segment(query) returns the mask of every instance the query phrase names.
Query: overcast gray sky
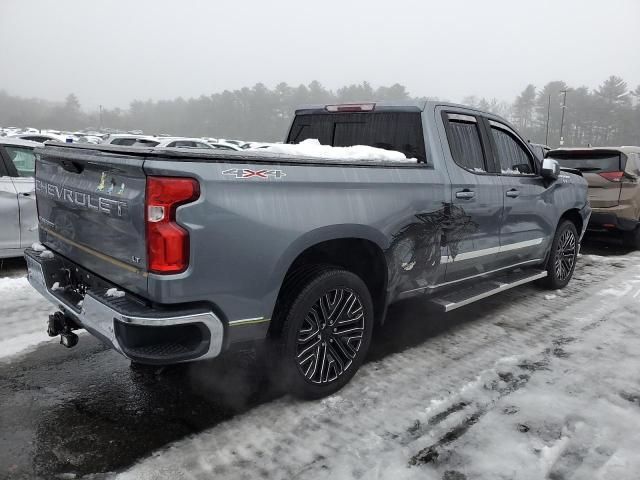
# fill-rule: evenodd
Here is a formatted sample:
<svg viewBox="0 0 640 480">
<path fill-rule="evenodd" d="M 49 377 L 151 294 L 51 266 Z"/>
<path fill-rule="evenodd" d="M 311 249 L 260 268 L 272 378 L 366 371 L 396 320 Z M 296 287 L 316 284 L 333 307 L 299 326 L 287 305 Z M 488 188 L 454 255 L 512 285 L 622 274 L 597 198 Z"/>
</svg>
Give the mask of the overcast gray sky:
<svg viewBox="0 0 640 480">
<path fill-rule="evenodd" d="M 282 81 L 295 85 L 316 79 L 330 88 L 368 80 L 375 86 L 403 83 L 413 95 L 435 96 L 456 101 L 469 94 L 510 100 L 530 82 L 540 87 L 549 80 L 563 79 L 573 86 L 596 86 L 612 73 L 623 77 L 633 89 L 640 83 L 640 0 L 421 0 L 321 0 L 312 2 L 297 0 L 181 0 L 0 0 L 0 88 L 16 95 L 61 100 L 69 93 L 77 93 L 84 108 L 94 108 L 98 105 L 126 107 L 132 99 L 189 97 L 263 83 L 270 87 Z"/>
</svg>

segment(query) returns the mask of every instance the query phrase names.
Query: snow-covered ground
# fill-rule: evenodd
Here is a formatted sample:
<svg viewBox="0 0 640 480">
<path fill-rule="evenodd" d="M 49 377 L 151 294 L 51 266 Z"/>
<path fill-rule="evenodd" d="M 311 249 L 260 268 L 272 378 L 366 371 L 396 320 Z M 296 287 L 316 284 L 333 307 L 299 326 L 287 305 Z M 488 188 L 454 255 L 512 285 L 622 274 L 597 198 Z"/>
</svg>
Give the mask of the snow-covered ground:
<svg viewBox="0 0 640 480">
<path fill-rule="evenodd" d="M 48 315 L 54 311 L 53 306 L 31 287 L 25 276 L 16 278 L 8 277 L 0 278 L 0 361 L 9 361 L 14 354 L 27 351 L 41 342 L 47 341 L 58 340 L 49 338 L 46 332 Z"/>
<path fill-rule="evenodd" d="M 485 302 L 460 314 L 475 318 L 480 307 L 494 312 L 456 327 L 424 343 L 365 365 L 351 383 L 339 393 L 319 402 L 302 402 L 287 397 L 256 408 L 200 434 L 175 443 L 117 476 L 121 479 L 263 478 L 364 479 L 639 479 L 640 472 L 640 340 L 638 329 L 640 308 L 640 256 L 632 253 L 624 257 L 583 256 L 571 286 L 552 295 L 530 286 L 505 293 L 513 301 Z"/>
<path fill-rule="evenodd" d="M 286 397 L 258 406 L 210 429 L 167 446 L 116 476 L 121 480 L 225 478 L 314 479 L 553 479 L 640 479 L 640 334 L 640 252 L 621 256 L 581 256 L 574 280 L 563 291 L 549 292 L 525 285 L 444 317 L 452 322 L 452 327 L 425 340 L 408 341 L 409 347 L 365 364 L 350 384 L 337 394 L 321 401 L 305 402 Z M 2 307 L 0 354 L 4 361 L 19 357 L 9 356 L 48 339 L 43 329 L 51 306 L 30 288 L 25 278 L 4 278 L 0 280 Z M 417 309 L 414 316 L 429 321 L 429 314 Z"/>
</svg>

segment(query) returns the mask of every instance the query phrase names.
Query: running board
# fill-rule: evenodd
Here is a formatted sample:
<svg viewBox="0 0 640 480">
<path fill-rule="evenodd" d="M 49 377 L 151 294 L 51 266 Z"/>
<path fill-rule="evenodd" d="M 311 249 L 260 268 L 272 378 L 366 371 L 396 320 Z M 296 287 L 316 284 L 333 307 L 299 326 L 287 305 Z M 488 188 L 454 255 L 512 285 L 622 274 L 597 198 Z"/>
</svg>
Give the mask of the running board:
<svg viewBox="0 0 640 480">
<path fill-rule="evenodd" d="M 448 312 L 471 303 L 505 291 L 518 286 L 543 278 L 547 276 L 547 271 L 527 269 L 529 270 L 513 271 L 490 279 L 469 287 L 458 289 L 430 299 L 429 302 L 441 311 Z"/>
</svg>

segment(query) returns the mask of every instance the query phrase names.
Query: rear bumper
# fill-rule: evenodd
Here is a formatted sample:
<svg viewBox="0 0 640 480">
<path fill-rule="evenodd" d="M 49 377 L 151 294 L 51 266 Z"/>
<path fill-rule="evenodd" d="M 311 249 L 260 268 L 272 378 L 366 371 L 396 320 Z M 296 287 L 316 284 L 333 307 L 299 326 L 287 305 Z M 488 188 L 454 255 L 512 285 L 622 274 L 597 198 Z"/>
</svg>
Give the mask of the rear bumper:
<svg viewBox="0 0 640 480">
<path fill-rule="evenodd" d="M 78 287 L 77 281 L 70 280 L 71 275 L 64 276 L 70 267 L 69 261 L 55 254 L 44 259 L 39 252 L 28 249 L 25 253 L 28 269 L 28 280 L 33 287 L 82 327 L 127 358 L 140 363 L 153 364 L 170 364 L 216 357 L 222 351 L 224 336 L 224 324 L 212 311 L 204 308 L 183 308 L 150 306 L 141 299 L 128 294 L 119 297 L 107 296 L 107 289 L 116 287 L 94 276 L 90 286 Z M 76 266 L 71 266 L 77 278 L 89 278 L 91 274 Z"/>
<path fill-rule="evenodd" d="M 625 231 L 629 231 L 633 230 L 637 227 L 639 222 L 635 216 L 635 209 L 631 206 L 623 205 L 619 205 L 615 207 L 605 208 L 593 208 L 588 227 L 589 230 L 598 231 L 606 231 L 615 229 Z"/>
</svg>

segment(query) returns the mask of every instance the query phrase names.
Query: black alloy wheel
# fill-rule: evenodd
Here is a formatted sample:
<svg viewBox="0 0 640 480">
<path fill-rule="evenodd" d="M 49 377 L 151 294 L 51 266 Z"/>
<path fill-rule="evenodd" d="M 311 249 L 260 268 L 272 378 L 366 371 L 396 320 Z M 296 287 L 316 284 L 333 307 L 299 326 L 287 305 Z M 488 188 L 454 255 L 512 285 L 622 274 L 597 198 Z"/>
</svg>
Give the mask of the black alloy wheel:
<svg viewBox="0 0 640 480">
<path fill-rule="evenodd" d="M 284 384 L 284 388 L 299 398 L 312 399 L 324 397 L 337 391 L 349 382 L 364 360 L 370 344 L 374 323 L 373 306 L 370 293 L 364 281 L 354 273 L 335 267 L 310 267 L 307 272 L 296 276 L 288 282 L 278 301 L 273 322 L 282 327 L 272 337 L 272 347 L 270 355 L 277 364 L 277 382 Z"/>
<path fill-rule="evenodd" d="M 296 353 L 297 364 L 300 372 L 308 381 L 318 384 L 325 384 L 335 380 L 349 370 L 361 347 L 365 329 L 364 308 L 358 295 L 352 290 L 345 288 L 338 288 L 330 291 L 321 296 L 313 305 L 305 317 L 298 330 Z"/>
<path fill-rule="evenodd" d="M 547 276 L 538 282 L 543 286 L 550 289 L 559 289 L 563 288 L 568 284 L 572 277 L 575 269 L 579 246 L 578 234 L 575 224 L 568 220 L 562 220 L 558 226 L 554 237 L 546 266 Z"/>
</svg>

